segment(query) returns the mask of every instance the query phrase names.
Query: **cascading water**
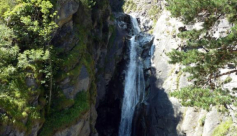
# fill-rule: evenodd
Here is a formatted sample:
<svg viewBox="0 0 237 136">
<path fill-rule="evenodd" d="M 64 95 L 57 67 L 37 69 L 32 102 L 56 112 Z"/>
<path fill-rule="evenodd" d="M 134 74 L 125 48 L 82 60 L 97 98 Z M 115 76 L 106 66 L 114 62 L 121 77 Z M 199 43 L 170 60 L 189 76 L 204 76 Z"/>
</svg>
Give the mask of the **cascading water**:
<svg viewBox="0 0 237 136">
<path fill-rule="evenodd" d="M 135 18 L 133 14 L 130 15 L 133 29 L 134 33 L 134 36 L 140 32 L 141 31 L 139 27 L 139 25 L 136 18 Z"/>
<path fill-rule="evenodd" d="M 137 20 L 133 17 L 131 15 L 131 20 L 133 27 L 133 34 L 134 34 L 130 40 L 130 56 L 129 54 L 130 59 L 127 72 L 125 79 L 125 83 L 124 96 L 122 106 L 121 120 L 119 130 L 119 136 L 131 136 L 132 128 L 132 122 L 135 110 L 137 104 L 143 100 L 145 88 L 143 69 L 143 65 L 141 60 L 138 55 L 138 49 L 137 44 L 135 38 L 138 33 L 139 35 L 140 29 Z"/>
</svg>

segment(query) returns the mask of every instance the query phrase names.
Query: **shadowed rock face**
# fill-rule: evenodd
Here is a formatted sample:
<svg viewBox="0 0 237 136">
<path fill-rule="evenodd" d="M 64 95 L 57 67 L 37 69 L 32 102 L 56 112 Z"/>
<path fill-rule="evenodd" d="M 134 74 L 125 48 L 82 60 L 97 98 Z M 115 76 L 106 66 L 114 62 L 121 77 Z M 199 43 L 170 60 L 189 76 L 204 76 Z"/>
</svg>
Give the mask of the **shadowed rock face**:
<svg viewBox="0 0 237 136">
<path fill-rule="evenodd" d="M 105 93 L 101 93 L 103 90 L 98 90 L 100 94 L 98 94 L 97 103 L 97 108 L 98 116 L 96 126 L 96 128 L 100 136 L 118 136 L 118 130 L 120 122 L 121 110 L 123 96 L 124 86 L 125 75 L 127 68 L 129 60 L 129 43 L 131 28 L 131 24 L 130 17 L 125 14 L 118 13 L 115 15 L 117 24 L 116 29 L 116 37 L 113 43 L 113 46 L 122 46 L 123 48 L 122 52 L 121 57 L 117 63 L 116 67 L 115 72 L 112 76 L 111 80 L 108 83 L 105 89 Z M 149 60 L 150 60 L 151 55 L 149 52 L 151 46 L 153 42 L 153 37 L 150 35 L 141 33 L 135 37 L 138 46 L 138 55 L 143 60 L 144 74 L 146 80 L 150 75 L 149 69 L 151 65 Z M 149 82 L 146 82 L 145 86 L 148 90 L 150 85 Z M 120 42 L 124 40 L 126 42 Z M 124 44 L 117 44 L 122 43 Z"/>
<path fill-rule="evenodd" d="M 67 78 L 63 81 L 61 85 L 62 85 L 62 88 L 65 95 L 68 99 L 72 99 L 75 98 L 76 94 L 82 91 L 86 91 L 90 88 L 89 87 L 90 80 L 88 72 L 85 66 L 82 66 L 81 71 L 80 69 L 80 73 L 78 77 L 75 85 L 74 86 L 70 85 L 70 80 L 71 79 Z"/>
<path fill-rule="evenodd" d="M 120 74 L 118 73 L 123 73 L 123 71 L 125 68 L 125 62 L 123 59 L 119 64 L 118 62 L 118 67 L 116 68 L 116 72 L 112 79 L 107 87 L 105 96 L 103 100 L 101 100 L 99 106 L 98 104 L 97 112 L 98 116 L 96 124 L 96 128 L 100 136 L 117 136 L 118 132 L 119 122 L 120 124 L 121 108 L 121 103 L 124 84 L 123 85 L 125 74 Z"/>
<path fill-rule="evenodd" d="M 108 46 L 108 50 L 106 49 L 102 49 L 100 54 L 101 54 L 98 60 L 97 67 L 98 70 L 97 71 L 96 75 L 98 80 L 97 81 L 97 100 L 96 107 L 98 107 L 99 103 L 102 101 L 104 101 L 107 88 L 107 87 L 113 76 L 114 74 L 118 72 L 115 72 L 118 68 L 119 63 L 122 61 L 124 54 L 124 48 L 126 44 L 126 36 L 128 35 L 128 31 L 129 27 L 125 22 L 127 22 L 129 20 L 129 16 L 121 13 L 120 13 L 113 15 L 117 18 L 114 25 L 115 27 L 114 33 L 112 34 L 111 39 Z"/>
<path fill-rule="evenodd" d="M 123 11 L 122 7 L 124 3 L 125 0 L 109 0 L 111 8 L 113 12 L 122 12 Z"/>
<path fill-rule="evenodd" d="M 119 123 L 120 121 L 120 116 L 121 112 L 120 110 L 121 106 L 121 102 L 124 85 L 124 78 L 125 74 L 124 69 L 125 71 L 127 61 L 126 58 L 127 46 L 126 48 L 127 43 L 125 39 L 128 35 L 128 29 L 129 27 L 126 22 L 129 20 L 129 16 L 121 13 L 117 13 L 119 14 L 115 14 L 116 20 L 116 29 L 114 35 L 115 39 L 114 40 L 111 44 L 111 50 L 108 51 L 106 56 L 103 56 L 110 60 L 109 62 L 105 62 L 101 63 L 103 64 L 108 68 L 103 71 L 103 75 L 107 75 L 107 79 L 105 78 L 104 80 L 103 76 L 99 77 L 100 79 L 98 83 L 98 87 L 97 90 L 98 94 L 97 99 L 97 112 L 98 116 L 96 124 L 96 128 L 100 136 L 106 136 L 110 135 L 113 136 L 117 136 Z M 115 73 L 110 73 L 111 69 L 115 69 Z M 122 58 L 118 58 L 118 54 L 120 57 Z M 115 59 L 116 57 L 117 55 L 117 59 Z M 118 49 L 120 50 L 115 50 Z"/>
<path fill-rule="evenodd" d="M 181 114 L 175 112 L 174 108 L 178 108 L 181 106 L 177 103 L 173 103 L 169 100 L 168 96 L 164 90 L 165 89 L 159 88 L 157 87 L 157 83 L 160 82 L 156 77 L 152 76 L 150 79 L 150 85 L 151 85 L 150 89 L 149 94 L 147 97 L 147 101 L 138 106 L 136 114 L 134 118 L 133 124 L 134 124 L 133 128 L 133 132 L 132 136 L 177 136 L 179 135 L 176 129 L 177 126 L 181 118 Z M 154 75 L 154 73 L 151 74 Z"/>
</svg>

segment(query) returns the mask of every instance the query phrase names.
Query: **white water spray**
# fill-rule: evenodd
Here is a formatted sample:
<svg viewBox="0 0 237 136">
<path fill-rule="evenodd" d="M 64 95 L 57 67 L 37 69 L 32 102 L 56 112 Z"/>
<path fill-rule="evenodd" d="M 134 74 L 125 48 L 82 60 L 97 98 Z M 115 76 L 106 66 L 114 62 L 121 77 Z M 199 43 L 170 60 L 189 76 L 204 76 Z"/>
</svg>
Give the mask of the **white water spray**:
<svg viewBox="0 0 237 136">
<path fill-rule="evenodd" d="M 125 83 L 124 96 L 122 105 L 122 109 L 121 120 L 119 130 L 119 136 L 131 136 L 132 128 L 132 122 L 135 110 L 137 104 L 143 100 L 144 93 L 145 89 L 144 77 L 143 72 L 143 66 L 142 61 L 138 58 L 137 49 L 137 44 L 135 40 L 135 36 L 140 32 L 140 29 L 137 21 L 135 17 L 131 17 L 131 19 L 133 27 L 133 31 L 135 35 L 130 39 L 130 59 L 127 72 L 125 79 Z"/>
</svg>

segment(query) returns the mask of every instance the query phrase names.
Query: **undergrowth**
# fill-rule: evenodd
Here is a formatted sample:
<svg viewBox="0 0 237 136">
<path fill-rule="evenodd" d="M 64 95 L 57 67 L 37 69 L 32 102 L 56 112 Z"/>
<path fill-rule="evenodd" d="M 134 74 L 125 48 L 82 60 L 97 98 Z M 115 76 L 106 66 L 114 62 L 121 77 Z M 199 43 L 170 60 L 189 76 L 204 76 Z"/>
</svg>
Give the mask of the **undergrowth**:
<svg viewBox="0 0 237 136">
<path fill-rule="evenodd" d="M 89 96 L 88 92 L 83 91 L 78 93 L 75 99 L 75 102 L 73 106 L 67 109 L 61 110 L 63 111 L 56 112 L 47 117 L 43 127 L 40 132 L 39 135 L 40 136 L 50 136 L 54 134 L 54 132 L 55 132 L 73 124 L 74 123 L 80 118 L 88 111 L 90 106 L 89 103 Z"/>
</svg>

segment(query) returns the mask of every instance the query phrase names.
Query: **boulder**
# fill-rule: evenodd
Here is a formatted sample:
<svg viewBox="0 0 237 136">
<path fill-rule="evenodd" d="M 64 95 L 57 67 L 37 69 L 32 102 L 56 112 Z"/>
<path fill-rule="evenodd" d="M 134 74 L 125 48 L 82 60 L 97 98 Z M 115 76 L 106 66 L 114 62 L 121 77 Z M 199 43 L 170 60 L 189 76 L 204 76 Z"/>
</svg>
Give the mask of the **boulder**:
<svg viewBox="0 0 237 136">
<path fill-rule="evenodd" d="M 138 45 L 144 49 L 148 49 L 146 48 L 150 49 L 153 43 L 154 39 L 155 38 L 151 35 L 143 33 L 140 33 L 140 34 L 136 36 L 136 42 L 138 42 Z"/>
</svg>

